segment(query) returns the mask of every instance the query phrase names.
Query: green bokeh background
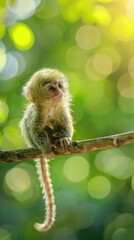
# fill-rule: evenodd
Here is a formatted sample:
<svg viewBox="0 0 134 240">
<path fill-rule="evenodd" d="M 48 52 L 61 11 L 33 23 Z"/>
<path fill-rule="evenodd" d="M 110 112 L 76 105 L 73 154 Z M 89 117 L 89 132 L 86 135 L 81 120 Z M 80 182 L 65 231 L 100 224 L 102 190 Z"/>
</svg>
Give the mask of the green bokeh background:
<svg viewBox="0 0 134 240">
<path fill-rule="evenodd" d="M 21 94 L 23 85 L 35 71 L 44 67 L 57 68 L 62 71 L 69 79 L 71 93 L 73 97 L 72 106 L 75 129 L 74 140 L 79 140 L 115 134 L 134 130 L 134 0 L 129 0 L 34 0 L 0 0 L 0 7 L 0 136 L 0 150 L 24 148 L 25 145 L 21 137 L 19 123 L 27 102 Z M 50 163 L 51 176 L 54 187 L 57 209 L 57 215 L 55 225 L 46 233 L 39 233 L 34 229 L 33 224 L 42 221 L 44 214 L 44 205 L 33 161 L 25 161 L 17 164 L 11 163 L 0 163 L 0 239 L 13 240 L 27 240 L 31 239 L 48 240 L 130 240 L 134 240 L 134 148 L 132 144 L 121 148 L 95 152 L 73 156 L 58 157 Z"/>
</svg>

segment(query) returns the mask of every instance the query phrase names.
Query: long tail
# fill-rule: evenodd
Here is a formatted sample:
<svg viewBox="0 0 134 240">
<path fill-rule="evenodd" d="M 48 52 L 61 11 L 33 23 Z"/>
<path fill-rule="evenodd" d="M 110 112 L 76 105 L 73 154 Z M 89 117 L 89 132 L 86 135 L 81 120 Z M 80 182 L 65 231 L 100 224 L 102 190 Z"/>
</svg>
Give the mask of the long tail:
<svg viewBox="0 0 134 240">
<path fill-rule="evenodd" d="M 55 220 L 56 210 L 54 195 L 53 191 L 53 187 L 51 182 L 49 170 L 49 166 L 48 162 L 49 160 L 43 157 L 40 157 L 42 158 L 36 160 L 36 164 L 37 170 L 39 177 L 40 184 L 42 188 L 43 197 L 45 200 L 46 211 L 45 218 L 43 223 L 35 223 L 34 226 L 36 230 L 41 231 L 46 231 L 51 228 Z"/>
</svg>

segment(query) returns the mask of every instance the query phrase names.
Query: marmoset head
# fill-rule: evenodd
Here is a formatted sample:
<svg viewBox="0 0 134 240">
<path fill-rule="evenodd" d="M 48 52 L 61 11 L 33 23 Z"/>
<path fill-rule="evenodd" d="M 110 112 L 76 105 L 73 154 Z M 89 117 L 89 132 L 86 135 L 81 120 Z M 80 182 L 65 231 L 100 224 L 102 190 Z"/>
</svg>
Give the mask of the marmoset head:
<svg viewBox="0 0 134 240">
<path fill-rule="evenodd" d="M 69 100 L 70 97 L 68 89 L 68 83 L 67 79 L 63 73 L 57 70 L 45 68 L 34 73 L 23 89 L 23 95 L 30 101 L 34 103 L 41 104 L 42 104 L 47 101 L 52 101 L 56 103 L 60 102 L 65 100 L 65 101 Z"/>
</svg>

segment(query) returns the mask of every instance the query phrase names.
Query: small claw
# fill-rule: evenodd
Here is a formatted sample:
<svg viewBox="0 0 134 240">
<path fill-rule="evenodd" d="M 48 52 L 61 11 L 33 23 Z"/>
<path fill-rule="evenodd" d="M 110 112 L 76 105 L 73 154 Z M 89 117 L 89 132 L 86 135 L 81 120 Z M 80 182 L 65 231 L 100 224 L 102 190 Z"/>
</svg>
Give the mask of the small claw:
<svg viewBox="0 0 134 240">
<path fill-rule="evenodd" d="M 60 146 L 63 148 L 64 148 L 63 139 L 60 139 L 59 142 L 60 142 Z"/>
<path fill-rule="evenodd" d="M 54 144 L 51 145 L 52 149 L 52 150 L 57 148 L 58 147 Z"/>
<path fill-rule="evenodd" d="M 63 138 L 62 143 L 65 150 L 68 150 L 68 148 L 70 144 L 68 138 Z"/>
<path fill-rule="evenodd" d="M 66 137 L 64 137 L 59 139 L 55 142 L 56 144 L 59 143 L 62 148 L 67 151 L 68 151 L 69 148 L 71 144 L 71 142 L 70 138 Z"/>
</svg>

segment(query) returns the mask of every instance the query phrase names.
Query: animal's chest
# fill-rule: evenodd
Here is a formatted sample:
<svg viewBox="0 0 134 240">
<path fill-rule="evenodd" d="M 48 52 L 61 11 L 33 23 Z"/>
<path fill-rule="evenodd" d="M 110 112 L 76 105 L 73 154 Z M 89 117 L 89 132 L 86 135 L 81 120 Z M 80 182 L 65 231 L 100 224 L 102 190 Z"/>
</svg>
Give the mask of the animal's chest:
<svg viewBox="0 0 134 240">
<path fill-rule="evenodd" d="M 51 143 L 52 143 L 56 142 L 54 141 L 60 138 L 64 135 L 64 130 L 60 123 L 60 114 L 59 114 L 57 109 L 55 108 L 57 107 L 53 107 L 52 109 L 51 107 L 49 111 L 48 109 L 47 115 L 44 116 L 46 120 L 45 121 L 45 125 L 44 129 L 47 133 L 48 136 Z"/>
<path fill-rule="evenodd" d="M 56 109 L 55 108 L 51 108 L 47 113 L 46 120 L 46 126 L 53 130 L 54 129 L 58 127 L 56 127 L 59 123 L 59 118 L 57 118 L 57 114 L 58 116 Z"/>
<path fill-rule="evenodd" d="M 48 119 L 53 120 L 55 118 L 56 114 L 56 109 L 52 108 L 50 108 L 50 110 L 48 112 Z"/>
<path fill-rule="evenodd" d="M 48 113 L 47 124 L 45 128 L 45 129 L 47 132 L 49 138 L 52 143 L 56 142 L 54 141 L 60 138 L 64 135 L 64 131 L 63 127 L 60 123 L 60 119 L 58 117 L 57 119 L 56 109 L 52 108 Z"/>
</svg>

